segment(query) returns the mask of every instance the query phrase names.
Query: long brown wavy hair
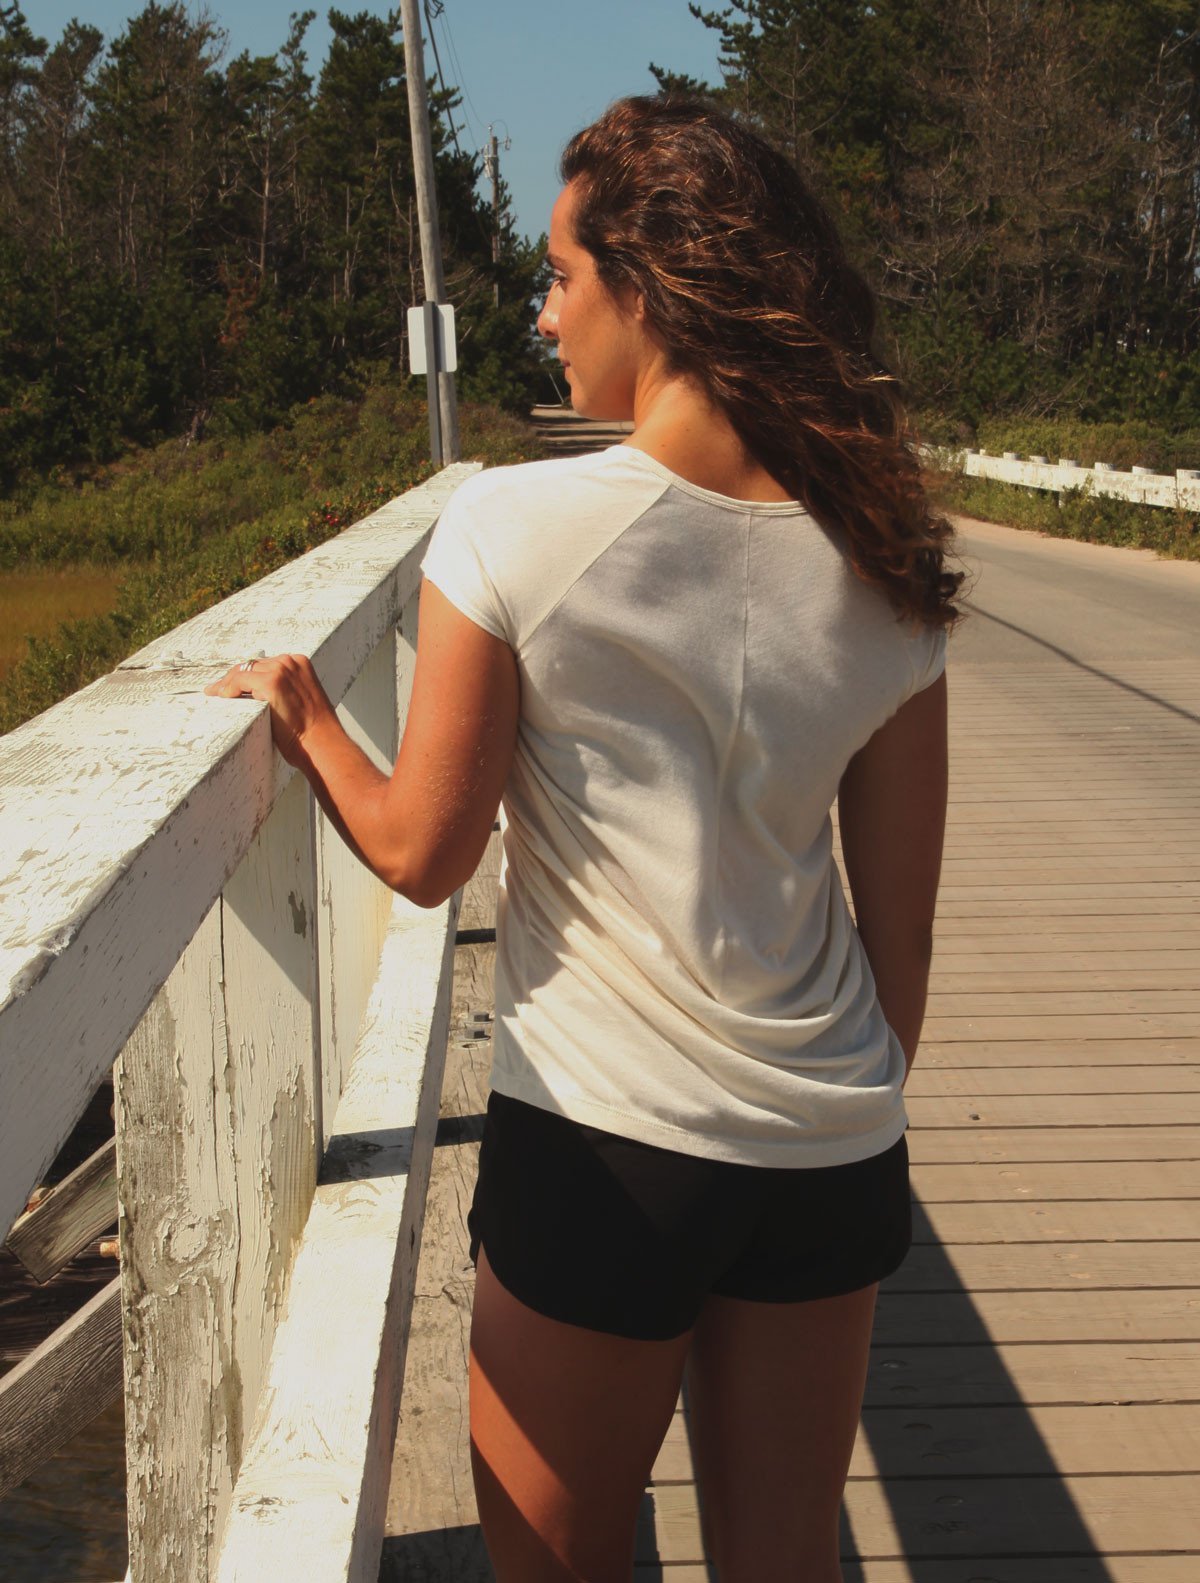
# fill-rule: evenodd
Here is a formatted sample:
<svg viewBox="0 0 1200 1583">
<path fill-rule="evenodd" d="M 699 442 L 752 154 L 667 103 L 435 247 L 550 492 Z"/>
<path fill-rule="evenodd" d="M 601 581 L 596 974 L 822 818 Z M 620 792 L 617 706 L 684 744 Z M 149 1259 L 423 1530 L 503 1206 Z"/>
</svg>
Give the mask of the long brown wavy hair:
<svg viewBox="0 0 1200 1583">
<path fill-rule="evenodd" d="M 694 379 L 730 421 L 750 454 L 827 528 L 844 534 L 849 560 L 860 577 L 881 587 L 901 616 L 948 629 L 962 616 L 953 601 L 963 574 L 945 566 L 954 528 L 931 508 L 895 379 L 872 348 L 877 316 L 870 288 L 847 258 L 832 219 L 791 163 L 741 123 L 694 99 L 667 95 L 620 99 L 567 145 L 560 166 L 564 182 L 577 184 L 574 237 L 595 258 L 599 280 L 614 295 L 631 286 L 643 296 L 648 320 L 663 339 L 673 369 Z"/>
</svg>

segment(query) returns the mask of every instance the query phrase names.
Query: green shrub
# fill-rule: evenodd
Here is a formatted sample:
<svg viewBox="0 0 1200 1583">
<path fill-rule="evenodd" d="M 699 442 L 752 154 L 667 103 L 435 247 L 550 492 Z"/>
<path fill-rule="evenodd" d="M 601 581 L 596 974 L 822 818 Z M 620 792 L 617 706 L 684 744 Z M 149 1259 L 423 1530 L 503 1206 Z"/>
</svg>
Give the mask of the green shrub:
<svg viewBox="0 0 1200 1583">
<path fill-rule="evenodd" d="M 1124 547 L 1148 548 L 1173 558 L 1200 560 L 1200 519 L 1185 512 L 1140 505 L 1083 491 L 1065 491 L 1060 506 L 1053 493 L 960 475 L 935 474 L 930 477 L 931 490 L 942 509 L 1016 527 L 1035 530 L 1056 536 Z"/>
<path fill-rule="evenodd" d="M 1172 432 L 1159 425 L 1136 419 L 1125 422 L 1087 423 L 1074 419 L 1010 420 L 989 417 L 978 424 L 976 446 L 995 455 L 1011 450 L 1022 456 L 1043 454 L 1053 462 L 1065 457 L 1089 467 L 1102 460 L 1124 470 L 1137 465 L 1172 474 L 1177 468 L 1200 467 L 1200 428 Z"/>
<path fill-rule="evenodd" d="M 321 396 L 294 412 L 285 426 L 242 442 L 212 442 L 185 450 L 173 443 L 128 461 L 78 488 L 60 484 L 39 490 L 24 519 L 0 520 L 0 567 L 18 565 L 22 545 L 44 552 L 30 559 L 138 562 L 122 582 L 113 614 L 63 623 L 55 637 L 35 639 L 0 688 L 0 734 L 13 728 L 111 669 L 144 644 L 325 540 L 429 476 L 427 416 L 423 401 L 408 387 L 373 388 L 357 403 Z M 465 405 L 459 410 L 463 457 L 498 466 L 523 461 L 541 454 L 530 426 L 494 409 Z M 69 545 L 89 546 L 93 554 L 67 554 Z"/>
</svg>

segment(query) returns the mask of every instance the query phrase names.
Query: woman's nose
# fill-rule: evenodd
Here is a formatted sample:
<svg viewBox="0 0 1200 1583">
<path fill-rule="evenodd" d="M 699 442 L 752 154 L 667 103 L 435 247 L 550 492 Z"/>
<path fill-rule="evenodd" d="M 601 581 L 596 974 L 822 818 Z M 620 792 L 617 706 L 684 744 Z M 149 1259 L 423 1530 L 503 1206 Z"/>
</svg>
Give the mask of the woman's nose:
<svg viewBox="0 0 1200 1583">
<path fill-rule="evenodd" d="M 538 333 L 548 339 L 553 340 L 557 338 L 558 313 L 551 306 L 552 293 L 547 295 L 536 322 Z"/>
</svg>

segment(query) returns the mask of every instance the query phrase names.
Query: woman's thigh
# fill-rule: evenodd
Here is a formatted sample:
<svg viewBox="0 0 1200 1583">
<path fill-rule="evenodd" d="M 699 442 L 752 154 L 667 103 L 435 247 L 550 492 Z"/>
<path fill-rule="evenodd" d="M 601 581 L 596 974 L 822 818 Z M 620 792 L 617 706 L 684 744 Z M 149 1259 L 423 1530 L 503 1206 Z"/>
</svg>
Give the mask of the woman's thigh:
<svg viewBox="0 0 1200 1583">
<path fill-rule="evenodd" d="M 794 1303 L 755 1302 L 713 1294 L 707 1299 L 694 1330 L 686 1374 L 689 1427 L 707 1544 L 723 1583 L 834 1583 L 838 1578 L 838 1512 L 861 1411 L 877 1284 L 849 1294 Z"/>
<path fill-rule="evenodd" d="M 471 1337 L 470 1374 L 471 1450 L 480 1520 L 499 1583 L 554 1583 L 581 1578 L 590 1583 L 629 1583 L 638 1506 L 677 1401 L 690 1333 L 668 1340 L 633 1340 L 550 1319 L 521 1303 L 499 1283 L 482 1249 L 478 1259 Z"/>
</svg>

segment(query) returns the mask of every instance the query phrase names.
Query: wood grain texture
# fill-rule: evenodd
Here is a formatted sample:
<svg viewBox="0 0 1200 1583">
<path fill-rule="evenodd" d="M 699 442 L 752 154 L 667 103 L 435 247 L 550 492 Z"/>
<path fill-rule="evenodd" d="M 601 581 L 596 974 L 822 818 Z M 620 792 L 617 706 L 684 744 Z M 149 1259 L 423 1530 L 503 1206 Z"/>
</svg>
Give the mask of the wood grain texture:
<svg viewBox="0 0 1200 1583">
<path fill-rule="evenodd" d="M 33 1211 L 21 1217 L 12 1227 L 5 1245 L 40 1283 L 48 1281 L 99 1235 L 115 1225 L 117 1217 L 116 1142 L 112 1138 L 58 1184 Z"/>
<path fill-rule="evenodd" d="M 913 1163 L 1031 1162 L 1200 1160 L 1200 1127 L 1185 1125 L 1123 1125 L 1123 1115 L 1114 1098 L 1100 1125 L 1082 1125 L 998 1128 L 991 1126 L 914 1130 L 908 1134 L 910 1159 Z"/>
<path fill-rule="evenodd" d="M 122 1343 L 120 1281 L 117 1277 L 98 1293 L 0 1381 L 0 1496 L 19 1483 L 121 1395 L 122 1386 Z"/>
<path fill-rule="evenodd" d="M 1084 1288 L 1121 1290 L 1139 1287 L 1158 1289 L 1200 1288 L 1200 1242 L 1179 1242 L 1009 1244 L 989 1243 L 945 1246 L 936 1242 L 915 1246 L 902 1266 L 886 1283 L 889 1290 L 916 1291 L 1057 1291 Z"/>
<path fill-rule="evenodd" d="M 971 1165 L 924 1163 L 912 1171 L 914 1190 L 924 1205 L 1029 1200 L 1044 1207 L 1047 1201 L 1064 1199 L 1103 1203 L 1120 1202 L 1128 1213 L 1136 1213 L 1136 1200 L 1194 1200 L 1200 1197 L 1200 1167 L 1195 1159 L 1146 1161 L 1120 1161 L 1026 1162 L 1006 1164 L 976 1162 Z"/>
<path fill-rule="evenodd" d="M 450 1000 L 449 968 L 458 901 L 425 912 L 397 896 L 372 994 L 294 1266 L 285 1315 L 276 1333 L 266 1385 L 239 1475 L 214 1577 L 225 1583 L 291 1583 L 297 1578 L 364 1583 L 378 1576 L 388 1484 L 441 1089 Z"/>
<path fill-rule="evenodd" d="M 462 1560 L 478 1521 L 470 1463 L 467 1377 L 470 1320 L 475 1274 L 469 1255 L 466 1219 L 474 1187 L 491 1058 L 490 1025 L 486 1019 L 493 1009 L 494 944 L 460 947 L 455 951 L 452 1009 L 436 1154 L 431 1175 L 426 1229 L 418 1275 L 408 1367 L 406 1372 L 389 1492 L 385 1553 L 406 1580 L 413 1570 L 417 1576 L 475 1576 L 478 1568 Z M 495 834 L 476 874 L 465 888 L 459 925 L 494 926 L 499 845 Z M 442 1541 L 440 1534 L 461 1536 Z"/>
<path fill-rule="evenodd" d="M 316 835 L 318 959 L 320 980 L 318 998 L 321 1023 L 321 1144 L 328 1142 L 342 1088 L 354 1051 L 360 1025 L 377 974 L 379 959 L 392 908 L 393 894 L 349 849 L 322 809 L 318 809 Z M 397 637 L 390 632 L 380 641 L 338 707 L 338 716 L 347 732 L 378 768 L 390 774 L 397 753 Z"/>
<path fill-rule="evenodd" d="M 1200 1288 L 1140 1289 L 997 1290 L 943 1291 L 935 1293 L 901 1292 L 888 1285 L 879 1296 L 874 1337 L 876 1345 L 941 1346 L 957 1342 L 992 1343 L 1130 1341 L 1200 1341 Z"/>
<path fill-rule="evenodd" d="M 888 1408 L 867 1408 L 851 1465 L 851 1478 L 918 1478 L 944 1475 L 987 1476 L 1107 1475 L 1200 1473 L 1200 1406 L 1193 1404 L 1054 1406 L 1024 1403 L 1010 1407 L 994 1406 L 985 1413 L 965 1414 L 958 1408 L 923 1404 L 918 1412 L 897 1412 Z"/>
<path fill-rule="evenodd" d="M 469 1330 L 475 1271 L 469 1257 L 466 1217 L 474 1187 L 490 1065 L 495 945 L 460 946 L 455 953 L 452 1012 L 437 1144 L 430 1182 L 428 1208 L 389 1494 L 379 1583 L 493 1583 L 494 1575 L 478 1525 L 470 1460 L 468 1385 Z M 499 837 L 495 833 L 476 873 L 465 889 L 459 926 L 491 927 L 495 924 Z"/>
<path fill-rule="evenodd" d="M 320 1156 L 313 799 L 303 778 L 292 780 L 177 968 L 156 998 L 116 1068 L 122 1271 L 127 1342 L 127 1455 L 132 1583 L 203 1583 L 210 1575 L 286 1295 L 295 1251 L 308 1215 Z"/>
</svg>

